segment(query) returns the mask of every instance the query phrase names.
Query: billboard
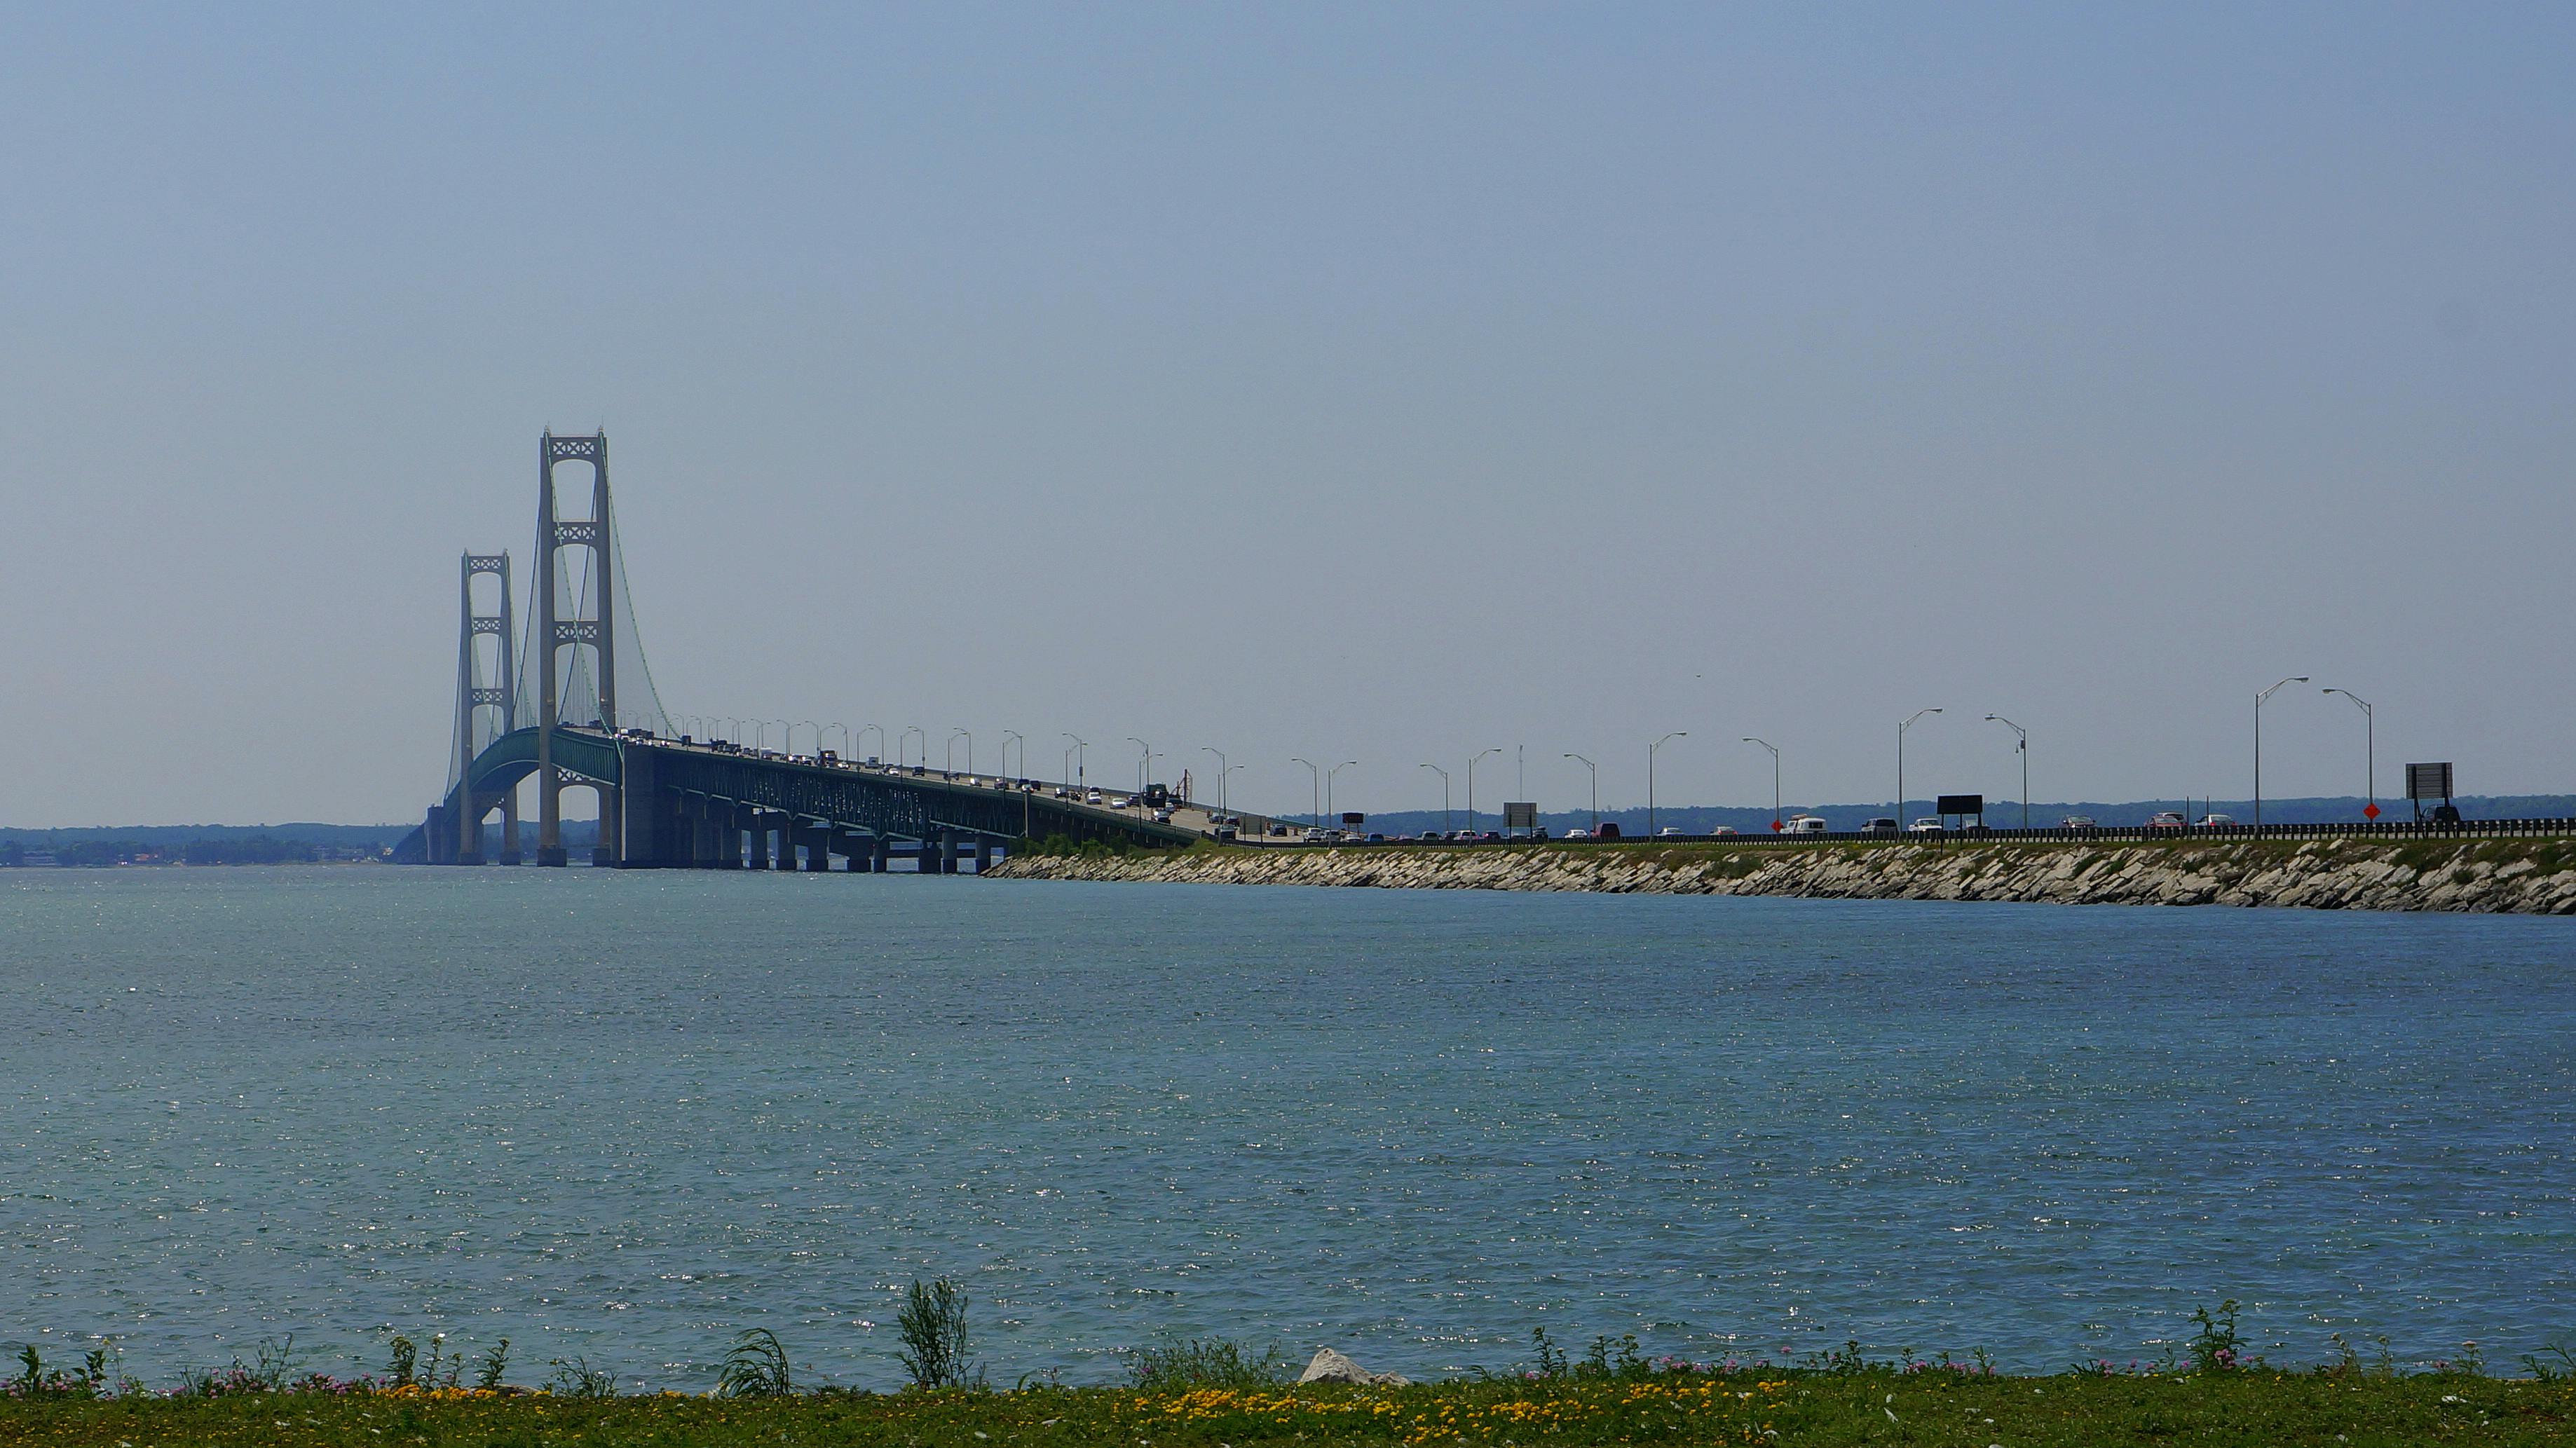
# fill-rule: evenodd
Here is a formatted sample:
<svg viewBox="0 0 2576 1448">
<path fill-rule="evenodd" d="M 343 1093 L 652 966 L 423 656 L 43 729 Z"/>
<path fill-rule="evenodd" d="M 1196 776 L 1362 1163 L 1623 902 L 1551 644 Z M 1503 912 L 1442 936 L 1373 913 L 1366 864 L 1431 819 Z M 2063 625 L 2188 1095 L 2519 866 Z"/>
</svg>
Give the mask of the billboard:
<svg viewBox="0 0 2576 1448">
<path fill-rule="evenodd" d="M 1537 828 L 1538 806 L 1533 802 L 1505 802 L 1502 807 L 1505 829 L 1532 830 Z"/>
<path fill-rule="evenodd" d="M 1941 815 L 1982 815 L 1984 802 L 1982 794 L 1938 795 L 1935 813 Z"/>
<path fill-rule="evenodd" d="M 1355 826 L 1364 824 L 1367 816 L 1362 812 L 1343 812 L 1340 817 L 1340 822 L 1346 826 Z"/>
<path fill-rule="evenodd" d="M 2411 801 L 2447 800 L 2453 796 L 2453 766 L 2451 762 L 2411 763 L 2406 765 L 2407 796 Z"/>
</svg>

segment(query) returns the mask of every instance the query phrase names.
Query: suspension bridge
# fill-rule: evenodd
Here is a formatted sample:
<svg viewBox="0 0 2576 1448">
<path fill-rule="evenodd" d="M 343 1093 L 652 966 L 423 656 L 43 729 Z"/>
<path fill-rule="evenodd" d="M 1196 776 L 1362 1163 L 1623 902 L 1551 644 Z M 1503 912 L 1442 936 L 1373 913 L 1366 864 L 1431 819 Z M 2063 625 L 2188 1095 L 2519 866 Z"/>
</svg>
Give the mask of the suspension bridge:
<svg viewBox="0 0 2576 1448">
<path fill-rule="evenodd" d="M 566 866 L 562 807 L 566 790 L 594 790 L 598 831 L 591 864 L 631 868 L 766 869 L 885 872 L 896 858 L 910 857 L 923 872 L 952 873 L 970 856 L 981 866 L 1014 841 L 1051 838 L 1157 847 L 1188 844 L 1196 832 L 1057 794 L 1035 784 L 843 759 L 821 749 L 804 756 L 676 733 L 663 709 L 638 636 L 612 507 L 606 434 L 559 436 L 548 432 L 541 438 L 534 569 L 524 627 L 515 609 L 509 553 L 465 553 L 460 564 L 460 627 L 453 738 L 445 794 L 396 853 L 399 860 L 435 864 L 524 863 L 521 791 L 533 775 L 537 810 L 534 864 Z M 587 509 L 569 516 L 560 504 L 558 469 L 588 472 Z M 494 814 L 500 817 L 497 851 L 486 851 Z"/>
</svg>

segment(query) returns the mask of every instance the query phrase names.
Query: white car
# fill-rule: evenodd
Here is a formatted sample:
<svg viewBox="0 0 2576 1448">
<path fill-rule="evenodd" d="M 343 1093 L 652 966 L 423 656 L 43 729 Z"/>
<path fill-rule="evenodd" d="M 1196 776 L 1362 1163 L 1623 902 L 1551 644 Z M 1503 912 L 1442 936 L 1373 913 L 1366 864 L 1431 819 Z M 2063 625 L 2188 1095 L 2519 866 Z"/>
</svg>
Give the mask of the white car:
<svg viewBox="0 0 2576 1448">
<path fill-rule="evenodd" d="M 2211 813 L 2194 822 L 2195 828 L 2213 828 L 2231 826 L 2237 823 L 2233 817 L 2225 814 Z"/>
<path fill-rule="evenodd" d="M 1324 843 L 1326 839 L 1326 833 L 1319 827 L 1308 827 L 1302 831 L 1301 839 L 1303 843 L 1314 844 Z"/>
<path fill-rule="evenodd" d="M 1658 833 L 1659 837 L 1681 837 L 1685 832 L 1681 827 L 1673 826 L 1661 827 Z"/>
<path fill-rule="evenodd" d="M 1092 790 L 1087 792 L 1085 799 L 1086 804 L 1097 806 L 1103 804 L 1103 796 L 1100 791 Z"/>
<path fill-rule="evenodd" d="M 1828 831 L 1828 824 L 1822 817 L 1804 814 L 1789 817 L 1783 828 L 1783 832 L 1791 834 L 1824 833 Z"/>
<path fill-rule="evenodd" d="M 1563 838 L 1569 840 L 1587 840 L 1591 838 L 1590 831 L 1579 828 L 1565 830 Z"/>
<path fill-rule="evenodd" d="M 1946 826 L 1939 818 L 1917 818 L 1910 827 L 1910 833 L 1921 834 L 1940 834 L 1946 832 Z"/>
</svg>

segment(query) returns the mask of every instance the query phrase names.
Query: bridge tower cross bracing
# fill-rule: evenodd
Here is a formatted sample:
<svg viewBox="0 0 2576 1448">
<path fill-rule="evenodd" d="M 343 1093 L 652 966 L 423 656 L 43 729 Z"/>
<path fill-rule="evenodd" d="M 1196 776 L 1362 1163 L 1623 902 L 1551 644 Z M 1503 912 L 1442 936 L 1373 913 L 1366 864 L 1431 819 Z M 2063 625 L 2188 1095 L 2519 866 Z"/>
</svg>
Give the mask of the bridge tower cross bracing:
<svg viewBox="0 0 2576 1448">
<path fill-rule="evenodd" d="M 553 764 L 552 742 L 561 709 L 559 659 L 564 648 L 591 649 L 600 727 L 614 734 L 617 724 L 614 634 L 615 565 L 612 538 L 607 444 L 604 431 L 588 436 L 555 436 L 549 429 L 541 439 L 539 512 L 537 530 L 539 565 L 534 585 L 540 658 L 536 660 L 539 685 L 537 748 L 539 811 L 538 864 L 559 867 L 568 862 L 561 838 L 561 793 L 564 781 Z M 589 462 L 594 475 L 589 518 L 569 520 L 558 517 L 554 468 L 565 461 Z M 622 812 L 618 789 L 600 790 L 598 860 L 603 863 L 618 858 Z M 583 594 L 579 575 L 566 573 L 564 554 L 587 549 L 593 617 L 559 617 L 564 601 L 578 614 Z"/>
<path fill-rule="evenodd" d="M 460 641 L 456 703 L 454 776 L 458 782 L 456 789 L 459 863 L 480 863 L 482 822 L 489 804 L 478 807 L 467 775 L 483 741 L 476 729 L 484 709 L 498 710 L 497 725 L 489 732 L 493 738 L 512 729 L 516 711 L 516 670 L 510 560 L 508 554 L 462 554 L 460 558 Z M 521 863 L 516 787 L 499 796 L 503 819 L 501 862 L 507 866 Z M 478 613 L 473 596 L 474 579 L 489 574 L 498 580 L 497 613 Z M 497 646 L 493 674 L 485 676 L 476 640 L 483 635 L 494 636 Z"/>
</svg>

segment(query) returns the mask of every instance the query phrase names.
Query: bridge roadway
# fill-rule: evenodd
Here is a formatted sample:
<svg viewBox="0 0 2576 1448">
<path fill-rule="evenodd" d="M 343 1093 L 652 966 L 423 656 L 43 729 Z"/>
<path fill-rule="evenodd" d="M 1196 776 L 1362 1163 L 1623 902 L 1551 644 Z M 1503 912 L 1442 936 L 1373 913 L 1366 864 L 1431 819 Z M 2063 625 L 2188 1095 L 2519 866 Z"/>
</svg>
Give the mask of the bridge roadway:
<svg viewBox="0 0 2576 1448">
<path fill-rule="evenodd" d="M 890 766 L 838 761 L 559 725 L 552 740 L 553 761 L 566 778 L 618 796 L 618 839 L 600 841 L 592 863 L 632 868 L 798 869 L 823 870 L 837 854 L 852 871 L 884 871 L 895 853 L 914 853 L 926 869 L 954 872 L 961 849 L 986 862 L 995 843 L 1056 837 L 1155 848 L 1185 846 L 1201 837 L 1199 830 L 1064 798 L 1037 784 Z M 457 790 L 428 812 L 415 854 L 407 847 L 401 855 L 431 863 L 479 863 L 480 822 L 536 767 L 536 729 L 503 734 L 477 756 Z M 458 818 L 459 804 L 471 808 L 473 828 Z M 896 841 L 919 842 L 914 850 L 898 851 Z M 1196 810 L 1175 819 L 1201 823 Z"/>
</svg>

